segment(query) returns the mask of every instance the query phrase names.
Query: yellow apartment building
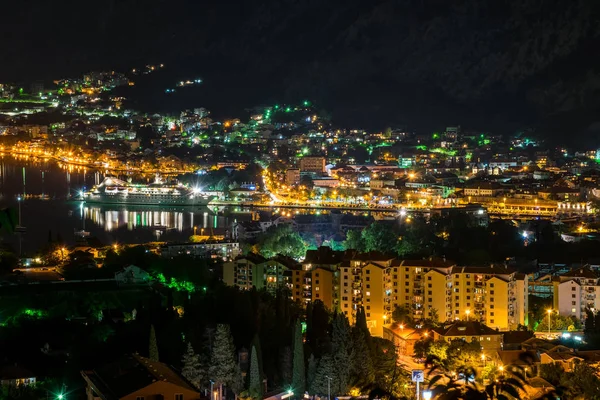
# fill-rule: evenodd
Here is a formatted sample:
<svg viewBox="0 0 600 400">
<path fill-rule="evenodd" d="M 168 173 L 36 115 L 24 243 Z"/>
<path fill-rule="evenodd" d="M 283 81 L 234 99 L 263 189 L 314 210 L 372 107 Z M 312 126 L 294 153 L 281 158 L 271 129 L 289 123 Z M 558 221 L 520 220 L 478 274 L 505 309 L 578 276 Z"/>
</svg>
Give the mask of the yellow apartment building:
<svg viewBox="0 0 600 400">
<path fill-rule="evenodd" d="M 224 282 L 230 285 L 236 285 L 243 289 L 277 287 L 280 282 L 290 288 L 292 299 L 304 305 L 319 300 L 331 311 L 336 310 L 345 314 L 352 325 L 355 321 L 356 309 L 364 307 L 368 325 L 373 335 L 382 336 L 383 325 L 391 323 L 393 310 L 397 306 L 407 307 L 416 322 L 437 315 L 438 323 L 458 320 L 479 321 L 494 329 L 505 330 L 516 329 L 519 324 L 526 325 L 528 309 L 528 277 L 500 264 L 483 267 L 462 267 L 441 259 L 403 260 L 376 252 L 369 253 L 339 252 L 322 248 L 308 252 L 301 266 L 289 260 L 262 260 L 251 255 L 240 257 L 224 266 Z"/>
<path fill-rule="evenodd" d="M 365 265 L 362 269 L 362 282 L 363 305 L 365 312 L 368 328 L 373 336 L 383 336 L 383 327 L 389 317 L 389 307 L 390 299 L 387 290 L 388 273 L 387 268 L 383 265 L 372 262 Z"/>
<path fill-rule="evenodd" d="M 312 301 L 320 300 L 329 310 L 335 309 L 334 299 L 336 294 L 334 288 L 334 277 L 335 273 L 324 267 L 318 267 L 311 271 L 311 289 Z"/>
</svg>

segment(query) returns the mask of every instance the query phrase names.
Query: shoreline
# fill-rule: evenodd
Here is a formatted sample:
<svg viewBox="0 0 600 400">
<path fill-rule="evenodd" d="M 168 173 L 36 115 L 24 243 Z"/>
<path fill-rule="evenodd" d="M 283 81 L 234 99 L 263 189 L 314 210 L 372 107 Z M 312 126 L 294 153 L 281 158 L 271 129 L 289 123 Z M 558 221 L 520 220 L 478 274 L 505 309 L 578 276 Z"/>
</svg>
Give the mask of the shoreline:
<svg viewBox="0 0 600 400">
<path fill-rule="evenodd" d="M 2 149 L 0 152 L 0 156 L 15 156 L 30 157 L 38 160 L 51 161 L 55 163 L 101 171 L 111 171 L 128 173 L 149 174 L 174 175 L 182 175 L 195 172 L 192 170 L 178 170 L 166 172 L 159 169 L 155 169 L 146 171 L 143 171 L 139 168 L 115 168 L 100 166 L 94 164 L 71 161 L 66 161 L 54 155 L 44 155 L 32 154 L 26 151 L 10 150 Z"/>
</svg>

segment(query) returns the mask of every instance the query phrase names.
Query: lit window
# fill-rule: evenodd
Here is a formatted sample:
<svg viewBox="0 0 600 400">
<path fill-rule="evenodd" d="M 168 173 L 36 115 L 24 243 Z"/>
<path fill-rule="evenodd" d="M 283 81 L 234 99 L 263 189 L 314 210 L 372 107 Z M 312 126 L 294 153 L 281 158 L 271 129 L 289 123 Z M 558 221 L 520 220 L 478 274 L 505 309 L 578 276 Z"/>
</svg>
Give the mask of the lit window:
<svg viewBox="0 0 600 400">
<path fill-rule="evenodd" d="M 370 292 L 368 290 L 366 293 L 366 296 L 370 296 Z"/>
</svg>

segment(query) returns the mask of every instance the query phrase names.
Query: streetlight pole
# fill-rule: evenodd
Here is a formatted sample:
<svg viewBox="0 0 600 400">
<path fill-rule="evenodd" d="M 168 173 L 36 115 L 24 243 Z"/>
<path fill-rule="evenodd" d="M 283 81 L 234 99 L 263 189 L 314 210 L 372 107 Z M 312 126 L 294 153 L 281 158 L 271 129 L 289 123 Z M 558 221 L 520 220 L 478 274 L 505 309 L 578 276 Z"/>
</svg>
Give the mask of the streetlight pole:
<svg viewBox="0 0 600 400">
<path fill-rule="evenodd" d="M 332 378 L 328 376 L 326 376 L 326 378 L 328 381 L 328 400 L 331 400 L 330 391 L 330 387 Z"/>
<path fill-rule="evenodd" d="M 22 197 L 20 195 L 17 197 L 18 205 L 18 225 L 20 228 L 21 224 L 21 205 Z"/>
<path fill-rule="evenodd" d="M 548 309 L 547 311 L 548 317 L 548 335 L 550 335 L 551 327 L 551 319 L 552 309 Z"/>
<path fill-rule="evenodd" d="M 466 313 L 467 321 L 469 321 L 470 309 L 468 309 L 464 312 Z"/>
</svg>

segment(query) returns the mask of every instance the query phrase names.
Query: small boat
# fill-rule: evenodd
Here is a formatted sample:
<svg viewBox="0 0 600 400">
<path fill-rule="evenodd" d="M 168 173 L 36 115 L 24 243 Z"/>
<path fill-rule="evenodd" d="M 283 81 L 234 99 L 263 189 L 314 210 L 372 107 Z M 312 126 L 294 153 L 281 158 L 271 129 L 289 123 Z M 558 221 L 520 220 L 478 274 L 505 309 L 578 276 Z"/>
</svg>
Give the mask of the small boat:
<svg viewBox="0 0 600 400">
<path fill-rule="evenodd" d="M 76 238 L 86 238 L 90 236 L 90 232 L 83 230 L 78 230 L 80 231 L 75 231 L 74 234 Z"/>
</svg>

